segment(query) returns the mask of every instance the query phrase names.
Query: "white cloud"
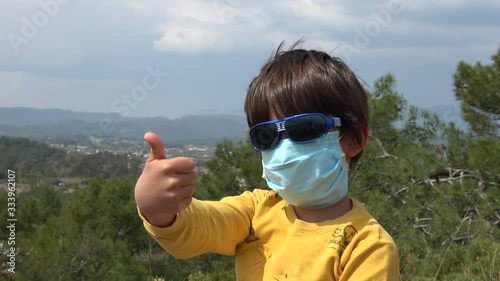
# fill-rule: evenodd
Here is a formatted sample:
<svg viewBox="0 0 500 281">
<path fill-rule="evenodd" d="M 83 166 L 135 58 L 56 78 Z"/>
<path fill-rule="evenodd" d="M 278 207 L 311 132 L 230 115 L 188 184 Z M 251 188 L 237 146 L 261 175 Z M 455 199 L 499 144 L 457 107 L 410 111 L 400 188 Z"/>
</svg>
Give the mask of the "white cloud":
<svg viewBox="0 0 500 281">
<path fill-rule="evenodd" d="M 369 77 L 379 76 L 381 71 L 398 70 L 397 76 L 407 74 L 407 87 L 409 95 L 417 86 L 413 75 L 414 69 L 424 69 L 441 67 L 441 76 L 436 75 L 435 83 L 450 86 L 451 72 L 461 58 L 471 62 L 488 59 L 497 50 L 500 36 L 500 0 L 468 0 L 381 0 L 363 1 L 341 0 L 98 0 L 78 1 L 72 0 L 57 13 L 18 53 L 14 54 L 7 38 L 9 32 L 21 33 L 23 25 L 22 17 L 31 18 L 40 9 L 39 2 L 52 0 L 0 0 L 0 35 L 5 37 L 0 42 L 0 77 L 2 105 L 10 106 L 19 105 L 41 107 L 55 106 L 72 110 L 109 111 L 110 102 L 134 85 L 130 80 L 141 76 L 145 65 L 160 63 L 176 77 L 156 92 L 162 103 L 152 99 L 143 104 L 144 115 L 150 114 L 149 107 L 155 108 L 157 114 L 176 111 L 178 116 L 188 112 L 198 105 L 189 104 L 192 100 L 209 107 L 227 108 L 230 97 L 239 108 L 244 91 L 243 86 L 258 69 L 258 64 L 262 63 L 283 40 L 289 45 L 301 37 L 305 39 L 304 48 L 318 48 L 346 59 L 346 46 L 357 47 L 356 52 L 352 53 L 352 63 Z M 407 3 L 398 13 L 390 13 L 388 5 L 399 1 Z M 429 100 L 419 93 L 414 94 L 425 103 Z M 228 86 L 227 80 L 238 81 Z M 366 42 L 357 45 L 363 36 Z M 442 93 L 449 93 L 442 86 Z M 429 90 L 428 96 L 436 94 Z M 178 96 L 170 93 L 184 93 Z M 236 92 L 242 95 L 235 97 Z"/>
<path fill-rule="evenodd" d="M 105 2 L 91 1 L 83 3 L 71 2 L 61 11 L 55 24 L 50 23 L 36 38 L 32 39 L 21 57 L 12 56 L 11 48 L 0 45 L 0 51 L 8 51 L 6 56 L 0 58 L 0 62 L 39 65 L 43 68 L 46 61 L 48 67 L 64 67 L 76 64 L 91 53 L 109 51 L 109 47 L 105 39 L 133 37 L 135 33 L 146 33 L 157 34 L 150 42 L 152 49 L 159 52 L 196 54 L 201 53 L 223 53 L 245 51 L 269 51 L 282 41 L 292 42 L 304 37 L 308 45 L 327 50 L 337 47 L 343 42 L 355 46 L 357 33 L 379 26 L 376 36 L 370 36 L 370 44 L 361 47 L 365 50 L 376 46 L 372 43 L 383 44 L 384 35 L 388 35 L 419 38 L 423 41 L 432 40 L 439 36 L 439 40 L 455 39 L 463 30 L 456 31 L 457 27 L 440 23 L 440 18 L 426 19 L 425 23 L 419 20 L 420 16 L 439 13 L 446 14 L 452 8 L 457 9 L 476 5 L 488 7 L 500 7 L 500 2 L 493 0 L 479 0 L 472 4 L 465 0 L 438 0 L 431 2 L 420 0 L 374 0 L 369 3 L 344 0 L 332 1 L 326 0 L 184 0 L 110 0 Z M 17 12 L 17 18 L 9 20 L 9 30 L 20 30 L 19 18 L 24 15 L 32 15 L 34 9 L 39 9 L 38 1 L 20 1 L 8 0 L 6 5 L 14 7 Z M 489 36 L 483 30 L 493 28 L 478 26 L 474 38 L 482 42 Z M 403 5 L 398 13 L 387 14 L 391 7 L 398 7 L 398 3 Z M 396 40 L 389 40 L 385 45 L 392 48 L 401 43 Z M 498 34 L 498 29 L 493 29 L 492 35 Z M 70 24 L 75 28 L 71 29 L 63 27 Z M 0 27 L 0 33 L 8 32 Z M 99 45 L 97 40 L 103 41 Z"/>
<path fill-rule="evenodd" d="M 193 27 L 188 27 L 181 25 L 169 24 L 165 26 L 166 32 L 160 39 L 154 42 L 154 46 L 155 50 L 165 51 L 174 51 L 181 50 L 184 52 L 203 52 L 213 47 L 217 46 L 219 51 L 231 50 L 230 41 L 225 39 L 224 35 L 219 32 L 211 30 L 203 30 Z"/>
<path fill-rule="evenodd" d="M 309 1 L 278 1 L 262 3 L 237 1 L 224 1 L 216 0 L 208 3 L 200 0 L 191 0 L 168 6 L 168 22 L 161 26 L 164 34 L 154 42 L 154 49 L 158 51 L 183 52 L 191 53 L 204 52 L 225 52 L 243 50 L 269 49 L 269 45 L 275 46 L 283 40 L 292 42 L 302 37 L 309 39 L 315 43 L 327 43 L 328 32 L 318 32 L 320 25 L 329 26 L 330 30 L 345 28 L 345 22 L 353 22 L 357 20 L 343 13 L 341 8 L 330 4 L 323 7 L 317 3 Z M 331 46 L 333 42 L 328 42 L 327 47 Z"/>
<path fill-rule="evenodd" d="M 424 39 L 430 34 L 424 34 L 427 30 L 431 30 L 431 36 L 438 32 L 445 37 L 456 33 L 453 26 L 441 24 L 439 17 L 431 22 L 420 22 L 419 18 L 431 9 L 433 13 L 446 13 L 451 8 L 462 8 L 472 4 L 464 0 L 455 1 L 447 0 L 439 0 L 431 2 L 420 0 L 383 0 L 371 1 L 370 5 L 344 0 L 334 2 L 325 0 L 278 0 L 270 1 L 216 0 L 212 1 L 194 0 L 166 2 L 163 6 L 167 10 L 166 20 L 161 27 L 163 35 L 154 42 L 154 50 L 159 51 L 193 53 L 227 52 L 262 48 L 288 39 L 294 41 L 302 37 L 323 49 L 330 49 L 342 41 L 355 46 L 355 34 L 361 32 L 367 33 L 372 32 L 371 41 L 383 33 L 396 33 L 408 35 L 414 32 Z M 499 6 L 498 1 L 479 0 L 480 5 Z"/>
<path fill-rule="evenodd" d="M 259 43 L 265 42 L 273 32 L 269 32 L 270 26 L 273 21 L 264 9 L 251 7 L 238 6 L 234 6 L 218 1 L 209 2 L 197 0 L 187 0 L 189 1 L 177 2 L 167 6 L 169 21 L 161 26 L 163 34 L 159 39 L 154 41 L 154 49 L 160 51 L 197 52 L 224 52 L 237 49 L 243 46 L 252 47 Z"/>
</svg>

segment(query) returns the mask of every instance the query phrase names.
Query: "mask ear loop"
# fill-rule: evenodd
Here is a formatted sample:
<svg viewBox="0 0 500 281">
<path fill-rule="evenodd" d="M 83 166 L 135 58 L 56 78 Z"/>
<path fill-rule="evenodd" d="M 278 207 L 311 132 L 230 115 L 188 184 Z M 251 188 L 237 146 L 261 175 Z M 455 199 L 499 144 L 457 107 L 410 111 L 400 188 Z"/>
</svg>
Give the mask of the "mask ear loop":
<svg viewBox="0 0 500 281">
<path fill-rule="evenodd" d="M 348 161 L 347 162 L 347 157 L 340 142 L 343 137 L 344 139 L 344 134 L 341 134 L 340 130 L 339 132 L 339 137 L 337 139 L 338 144 L 338 148 L 342 154 L 341 159 L 340 161 L 344 161 L 346 162 L 348 171 L 350 171 L 350 165 Z"/>
</svg>

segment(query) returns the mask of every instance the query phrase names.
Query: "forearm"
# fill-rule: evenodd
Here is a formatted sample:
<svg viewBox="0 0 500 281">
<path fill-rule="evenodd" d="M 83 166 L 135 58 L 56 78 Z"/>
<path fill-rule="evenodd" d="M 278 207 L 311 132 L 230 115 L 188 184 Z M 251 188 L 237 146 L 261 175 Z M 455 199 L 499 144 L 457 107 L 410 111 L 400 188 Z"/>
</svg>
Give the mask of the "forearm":
<svg viewBox="0 0 500 281">
<path fill-rule="evenodd" d="M 142 213 L 142 217 L 152 225 L 161 228 L 167 227 L 172 225 L 175 221 L 177 214 L 167 214 L 147 215 Z"/>
<path fill-rule="evenodd" d="M 168 227 L 159 227 L 145 219 L 144 215 L 139 212 L 144 221 L 144 225 L 149 234 L 165 249 L 177 258 L 187 258 L 203 254 L 209 252 L 213 252 L 228 255 L 234 254 L 236 245 L 245 239 L 248 234 L 248 230 L 250 226 L 250 218 L 248 213 L 244 211 L 246 208 L 238 208 L 238 205 L 222 202 L 200 201 L 193 199 L 192 204 L 186 209 L 182 211 L 175 217 L 175 221 Z"/>
</svg>

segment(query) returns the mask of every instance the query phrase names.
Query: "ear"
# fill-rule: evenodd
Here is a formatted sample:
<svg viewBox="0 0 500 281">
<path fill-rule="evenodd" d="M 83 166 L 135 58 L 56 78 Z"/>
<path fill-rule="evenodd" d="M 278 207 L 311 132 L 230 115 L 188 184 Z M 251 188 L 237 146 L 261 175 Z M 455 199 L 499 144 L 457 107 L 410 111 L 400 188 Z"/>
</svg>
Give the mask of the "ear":
<svg viewBox="0 0 500 281">
<path fill-rule="evenodd" d="M 368 127 L 364 124 L 361 124 L 360 127 L 361 134 L 359 140 L 354 138 L 350 141 L 347 143 L 346 148 L 344 151 L 345 155 L 349 158 L 352 158 L 362 151 L 367 142 L 369 135 Z"/>
</svg>

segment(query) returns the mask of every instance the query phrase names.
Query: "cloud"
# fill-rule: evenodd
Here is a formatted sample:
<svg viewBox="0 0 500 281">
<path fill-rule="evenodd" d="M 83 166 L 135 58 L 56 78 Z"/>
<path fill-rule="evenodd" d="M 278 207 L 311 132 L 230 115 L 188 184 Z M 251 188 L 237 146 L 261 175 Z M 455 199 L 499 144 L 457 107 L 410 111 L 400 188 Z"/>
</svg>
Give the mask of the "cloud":
<svg viewBox="0 0 500 281">
<path fill-rule="evenodd" d="M 173 76 L 157 90 L 134 111 L 134 115 L 166 114 L 179 116 L 200 110 L 200 106 L 213 109 L 241 108 L 246 84 L 283 39 L 288 45 L 301 38 L 305 39 L 304 48 L 319 48 L 342 58 L 371 81 L 388 71 L 394 71 L 408 95 L 412 95 L 421 103 L 433 103 L 437 93 L 451 101 L 451 75 L 459 59 L 474 62 L 478 60 L 489 61 L 490 56 L 497 50 L 500 36 L 500 0 L 468 0 L 375 0 L 369 1 L 335 0 L 97 0 L 80 1 L 70 0 L 26 44 L 20 45 L 20 52 L 15 54 L 7 36 L 11 32 L 21 34 L 25 17 L 30 21 L 41 8 L 40 3 L 61 0 L 3 0 L 0 12 L 0 34 L 5 39 L 0 41 L 0 82 L 2 86 L 1 101 L 6 106 L 20 105 L 42 107 L 54 106 L 73 110 L 108 111 L 111 101 L 127 92 L 144 74 L 144 66 L 159 64 Z M 396 3 L 404 4 L 395 12 Z M 421 79 L 430 83 L 417 83 Z"/>
<path fill-rule="evenodd" d="M 187 53 L 228 52 L 242 50 L 268 49 L 271 45 L 275 46 L 283 40 L 291 42 L 303 37 L 314 45 L 321 44 L 328 49 L 338 44 L 340 35 L 350 31 L 354 25 L 359 25 L 366 21 L 366 16 L 360 12 L 366 10 L 366 5 L 360 6 L 348 2 L 335 4 L 330 1 L 285 0 L 265 1 L 241 1 L 216 0 L 208 2 L 200 0 L 190 0 L 181 2 L 168 3 L 168 21 L 161 26 L 163 34 L 159 39 L 154 41 L 154 50 L 161 51 Z M 385 1 L 379 1 L 380 3 L 371 7 L 383 7 Z"/>
<path fill-rule="evenodd" d="M 165 3 L 169 19 L 161 25 L 162 36 L 154 41 L 154 50 L 181 53 L 221 53 L 243 50 L 251 50 L 266 48 L 283 40 L 293 41 L 303 37 L 315 44 L 321 44 L 322 49 L 329 49 L 343 42 L 354 45 L 357 31 L 368 33 L 370 28 L 377 31 L 376 37 L 385 33 L 393 34 L 397 33 L 412 36 L 416 31 L 421 39 L 439 34 L 445 38 L 457 33 L 454 26 L 440 22 L 440 17 L 453 18 L 453 14 L 458 10 L 473 6 L 482 7 L 482 11 L 489 8 L 499 8 L 500 2 L 491 0 L 481 0 L 472 4 L 467 1 L 436 0 L 431 3 L 421 0 L 383 0 L 371 1 L 370 5 L 344 0 L 340 1 L 312 0 L 276 0 L 272 1 L 224 0 L 205 1 L 199 0 L 189 0 Z M 399 44 L 394 39 L 391 44 Z M 458 18 L 452 20 L 457 21 L 464 20 Z"/>
<path fill-rule="evenodd" d="M 28 1 L 29 5 L 23 2 L 11 1 L 4 3 L 0 12 L 0 33 L 4 39 L 0 41 L 0 71 L 21 71 L 32 74 L 49 75 L 59 72 L 62 76 L 72 73 L 79 75 L 86 71 L 83 75 L 88 77 L 95 73 L 102 74 L 102 69 L 109 69 L 107 76 L 123 72 L 123 70 L 140 71 L 148 62 L 144 62 L 144 54 L 151 54 L 151 43 L 157 35 L 154 30 L 155 23 L 160 21 L 156 19 L 152 20 L 142 15 L 137 15 L 131 1 L 118 1 L 114 0 L 104 1 L 77 1 L 73 0 L 64 5 L 60 5 L 56 13 L 50 13 L 47 24 L 41 25 L 35 24 L 33 20 L 34 15 L 44 13 L 48 15 L 39 3 L 53 2 L 57 0 L 40 0 L 36 1 Z M 21 38 L 21 43 L 13 43 L 9 37 L 9 33 L 12 38 Z M 29 30 L 35 30 L 27 36 Z"/>
<path fill-rule="evenodd" d="M 270 27 L 273 21 L 266 11 L 257 8 L 242 6 L 234 6 L 218 1 L 209 2 L 197 0 L 190 0 L 182 2 L 178 1 L 168 7 L 168 14 L 169 20 L 160 27 L 164 34 L 159 39 L 154 41 L 154 49 L 158 51 L 172 51 L 192 53 L 203 52 L 225 52 L 239 49 L 244 46 L 249 48 L 268 39 L 274 33 Z"/>
<path fill-rule="evenodd" d="M 351 21 L 355 23 L 356 19 L 343 12 L 341 7 L 330 4 L 325 5 L 312 1 L 285 1 L 281 0 L 269 2 L 259 1 L 225 1 L 217 0 L 209 2 L 198 0 L 188 0 L 168 7 L 168 21 L 161 26 L 163 34 L 159 39 L 154 41 L 154 49 L 158 51 L 197 53 L 215 52 L 220 53 L 242 50 L 268 49 L 272 45 L 276 46 L 281 40 L 294 41 L 302 37 L 311 37 L 316 42 L 321 42 L 327 37 L 327 33 L 316 31 L 328 26 L 330 30 L 339 30 L 346 27 Z"/>
<path fill-rule="evenodd" d="M 0 57 L 0 64 L 33 67 L 41 69 L 62 69 L 79 65 L 90 57 L 94 58 L 101 55 L 111 57 L 116 56 L 117 43 L 134 44 L 144 43 L 145 47 L 160 53 L 193 55 L 198 54 L 246 52 L 268 52 L 284 40 L 289 43 L 304 37 L 307 46 L 328 50 L 344 45 L 351 45 L 363 51 L 372 48 L 396 48 L 406 44 L 437 44 L 451 40 L 455 42 L 459 36 L 466 37 L 471 35 L 474 41 L 491 43 L 491 37 L 498 33 L 498 19 L 493 15 L 489 17 L 494 27 L 486 22 L 476 28 L 477 33 L 469 32 L 469 25 L 462 29 L 457 22 L 468 20 L 464 14 L 454 15 L 459 11 L 500 11 L 500 2 L 493 0 L 479 0 L 472 4 L 465 0 L 436 0 L 431 3 L 421 0 L 373 0 L 368 6 L 365 2 L 317 0 L 186 0 L 182 1 L 168 0 L 110 0 L 81 2 L 73 1 L 61 7 L 60 11 L 26 46 L 22 45 L 22 56 L 13 55 L 11 45 L 0 43 L 0 51 L 5 55 Z M 8 0 L 0 14 L 5 17 L 7 24 L 0 28 L 0 33 L 20 32 L 22 26 L 21 17 L 29 18 L 40 9 L 39 3 L 56 0 L 22 1 Z M 360 32 L 368 34 L 370 44 L 355 44 Z M 402 7 L 398 13 L 391 13 L 391 7 Z M 377 32 L 370 35 L 370 27 Z M 485 28 L 493 32 L 487 35 Z M 10 9 L 15 13 L 6 13 Z"/>
</svg>

